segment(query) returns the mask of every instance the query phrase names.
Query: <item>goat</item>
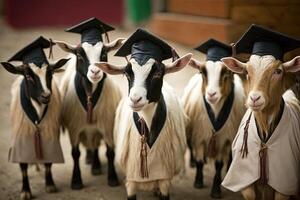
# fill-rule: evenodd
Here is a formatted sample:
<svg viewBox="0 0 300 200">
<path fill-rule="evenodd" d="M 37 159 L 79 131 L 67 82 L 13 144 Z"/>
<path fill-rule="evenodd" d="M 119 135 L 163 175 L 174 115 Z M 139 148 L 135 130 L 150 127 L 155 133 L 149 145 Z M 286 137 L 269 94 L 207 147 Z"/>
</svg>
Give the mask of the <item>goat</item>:
<svg viewBox="0 0 300 200">
<path fill-rule="evenodd" d="M 296 82 L 295 73 L 300 70 L 300 55 L 287 62 L 283 62 L 271 55 L 251 55 L 249 60 L 246 64 L 231 57 L 223 58 L 222 61 L 228 68 L 234 72 L 247 75 L 246 85 L 247 97 L 246 103 L 249 108 L 244 116 L 242 120 L 237 134 L 232 145 L 233 160 L 230 168 L 222 184 L 225 187 L 233 191 L 241 191 L 246 200 L 254 200 L 260 196 L 265 199 L 273 199 L 280 200 L 289 199 L 291 195 L 296 195 L 299 188 L 300 150 L 299 146 L 300 138 L 300 108 L 299 103 L 294 94 L 289 90 Z"/>
<path fill-rule="evenodd" d="M 207 158 L 215 159 L 215 168 L 216 172 L 214 178 L 211 194 L 212 198 L 221 198 L 221 192 L 220 184 L 222 179 L 221 174 L 224 163 L 228 163 L 230 152 L 230 147 L 233 140 L 238 129 L 240 121 L 244 113 L 244 92 L 241 80 L 237 75 L 235 75 L 229 70 L 225 66 L 220 60 L 215 61 L 209 60 L 201 62 L 191 58 L 190 65 L 201 72 L 193 76 L 186 87 L 182 99 L 185 112 L 190 119 L 186 129 L 187 138 L 191 142 L 192 152 L 196 161 L 196 175 L 194 183 L 194 187 L 199 188 L 203 188 L 203 167 Z"/>
<path fill-rule="evenodd" d="M 121 94 L 118 87 L 114 83 L 105 73 L 95 66 L 96 63 L 107 59 L 107 53 L 117 48 L 121 45 L 123 39 L 117 39 L 109 44 L 99 41 L 94 45 L 87 42 L 82 43 L 76 47 L 61 41 L 55 41 L 61 49 L 72 54 L 71 59 L 61 80 L 61 86 L 60 90 L 63 95 L 62 110 L 62 124 L 68 130 L 72 147 L 72 156 L 74 161 L 74 165 L 71 186 L 72 189 L 80 189 L 83 187 L 79 163 L 80 152 L 79 147 L 80 142 L 93 152 L 91 171 L 93 175 L 97 175 L 101 173 L 101 165 L 98 154 L 98 149 L 101 139 L 105 141 L 107 149 L 106 155 L 108 160 L 108 186 L 117 186 L 119 183 L 115 170 L 114 163 L 113 138 L 113 128 L 116 108 L 121 98 Z M 87 118 L 87 120 L 82 119 Z"/>
<path fill-rule="evenodd" d="M 23 61 L 23 65 L 15 66 L 8 62 L 1 62 L 2 66 L 10 73 L 19 75 L 14 82 L 11 88 L 11 95 L 10 116 L 12 135 L 12 141 L 8 157 L 10 162 L 16 163 L 20 163 L 22 174 L 23 183 L 20 198 L 23 200 L 28 200 L 32 198 L 31 190 L 27 173 L 28 164 L 33 163 L 41 163 L 45 165 L 46 192 L 56 192 L 57 190 L 52 177 L 51 167 L 53 163 L 64 163 L 63 155 L 59 140 L 61 98 L 55 81 L 52 81 L 52 74 L 60 71 L 60 69 L 69 59 L 62 59 L 54 64 L 49 64 L 45 57 L 44 53 L 41 49 L 34 51 L 34 57 L 30 57 L 31 60 Z M 9 61 L 20 60 L 15 58 L 18 56 L 26 50 L 27 60 L 29 56 L 28 49 L 24 48 Z M 40 36 L 33 44 L 45 43 L 49 43 L 49 41 Z M 40 55 L 36 55 L 39 50 Z"/>
<path fill-rule="evenodd" d="M 184 166 L 184 155 L 186 147 L 185 129 L 184 128 L 187 119 L 179 102 L 172 88 L 166 84 L 163 80 L 164 75 L 170 73 L 178 71 L 185 67 L 191 58 L 192 54 L 188 54 L 178 59 L 170 64 L 162 64 L 160 54 L 156 52 L 162 52 L 161 47 L 156 46 L 162 44 L 170 48 L 167 44 L 143 30 L 138 29 L 127 41 L 133 42 L 138 34 L 140 40 L 133 44 L 133 47 L 127 49 L 128 46 L 126 42 L 122 46 L 117 53 L 125 46 L 127 50 L 131 51 L 132 56 L 126 66 L 115 66 L 105 62 L 101 62 L 95 65 L 104 71 L 110 74 L 125 74 L 127 78 L 129 86 L 129 95 L 121 100 L 116 113 L 114 132 L 116 155 L 116 160 L 122 170 L 126 176 L 126 183 L 127 197 L 131 200 L 136 199 L 136 194 L 138 189 L 147 190 L 159 189 L 161 193 L 160 199 L 169 199 L 169 193 L 172 177 L 179 173 Z"/>
</svg>

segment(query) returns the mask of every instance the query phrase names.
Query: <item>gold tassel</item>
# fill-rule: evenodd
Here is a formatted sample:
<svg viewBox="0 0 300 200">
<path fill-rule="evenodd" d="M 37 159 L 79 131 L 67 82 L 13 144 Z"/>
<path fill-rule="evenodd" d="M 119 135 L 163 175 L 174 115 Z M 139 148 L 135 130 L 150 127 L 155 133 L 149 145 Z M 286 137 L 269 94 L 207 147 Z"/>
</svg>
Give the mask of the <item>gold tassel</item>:
<svg viewBox="0 0 300 200">
<path fill-rule="evenodd" d="M 43 159 L 43 154 L 41 141 L 40 130 L 38 126 L 37 120 L 35 123 L 36 129 L 34 139 L 35 150 L 36 158 L 39 160 Z"/>
<path fill-rule="evenodd" d="M 140 118 L 139 120 L 140 122 L 142 131 L 141 136 L 141 146 L 140 157 L 141 161 L 140 170 L 140 174 L 141 178 L 148 178 L 149 176 L 148 170 L 147 157 L 147 153 L 146 136 L 146 126 L 145 122 L 143 118 Z"/>
</svg>

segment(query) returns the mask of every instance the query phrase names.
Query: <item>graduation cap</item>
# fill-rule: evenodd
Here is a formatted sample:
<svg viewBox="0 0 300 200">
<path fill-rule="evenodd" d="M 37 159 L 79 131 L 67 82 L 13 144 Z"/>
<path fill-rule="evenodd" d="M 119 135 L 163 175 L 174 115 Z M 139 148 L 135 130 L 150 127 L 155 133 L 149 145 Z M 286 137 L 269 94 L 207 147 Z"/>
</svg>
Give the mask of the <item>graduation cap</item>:
<svg viewBox="0 0 300 200">
<path fill-rule="evenodd" d="M 35 40 L 31 43 L 26 46 L 9 59 L 8 62 L 15 61 L 20 61 L 24 63 L 25 64 L 33 63 L 39 67 L 41 67 L 44 63 L 48 64 L 48 61 L 43 50 L 43 49 L 48 48 L 52 48 L 53 43 L 50 41 L 41 36 Z"/>
<path fill-rule="evenodd" d="M 231 46 L 221 42 L 214 39 L 210 39 L 200 45 L 194 49 L 197 50 L 205 54 L 206 54 L 206 60 L 213 61 L 220 61 L 221 58 L 227 57 L 232 55 L 232 48 Z"/>
<path fill-rule="evenodd" d="M 102 39 L 102 34 L 105 33 L 108 41 L 108 37 L 107 32 L 110 31 L 114 30 L 114 28 L 108 25 L 94 17 L 93 17 L 69 28 L 65 30 L 67 31 L 65 32 L 69 32 L 81 34 L 81 42 L 87 42 L 93 45 L 100 41 L 104 41 Z"/>
<path fill-rule="evenodd" d="M 172 57 L 177 53 L 165 42 L 157 37 L 142 29 L 137 29 L 125 42 L 119 49 L 115 54 L 115 56 L 126 57 L 126 56 L 131 54 L 131 58 L 133 58 L 141 65 L 145 64 L 150 58 L 152 58 L 160 62 L 164 60 L 168 59 Z"/>
<path fill-rule="evenodd" d="M 277 59 L 282 60 L 285 53 L 286 53 L 300 47 L 300 40 L 293 38 L 278 32 L 273 31 L 269 29 L 253 24 L 244 34 L 235 45 L 236 53 L 247 53 L 261 56 L 268 55 L 273 55 Z"/>
</svg>

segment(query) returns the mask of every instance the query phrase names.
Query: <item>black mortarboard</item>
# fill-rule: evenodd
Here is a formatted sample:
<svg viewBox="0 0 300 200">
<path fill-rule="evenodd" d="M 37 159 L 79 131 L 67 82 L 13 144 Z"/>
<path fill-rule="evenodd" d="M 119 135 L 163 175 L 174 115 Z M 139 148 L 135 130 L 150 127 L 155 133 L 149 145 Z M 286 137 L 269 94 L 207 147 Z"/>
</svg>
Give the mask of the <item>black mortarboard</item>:
<svg viewBox="0 0 300 200">
<path fill-rule="evenodd" d="M 269 29 L 253 24 L 243 35 L 235 45 L 236 53 L 247 53 L 261 56 L 266 55 L 273 55 L 277 59 L 282 60 L 285 53 L 286 53 L 300 47 L 300 40 L 293 38 L 278 32 L 273 31 Z"/>
<path fill-rule="evenodd" d="M 21 61 L 25 64 L 33 63 L 38 66 L 41 67 L 44 63 L 48 64 L 48 61 L 43 50 L 44 48 L 48 48 L 52 46 L 53 44 L 48 40 L 41 36 L 40 37 L 33 41 L 33 42 L 26 46 L 9 59 L 8 62 L 13 61 Z"/>
<path fill-rule="evenodd" d="M 93 45 L 100 41 L 104 41 L 102 40 L 102 36 L 101 34 L 105 33 L 105 34 L 109 31 L 115 30 L 114 29 L 114 28 L 104 23 L 97 19 L 98 18 L 93 17 L 69 28 L 65 30 L 68 32 L 76 33 L 81 34 L 81 42 L 87 42 Z"/>
<path fill-rule="evenodd" d="M 214 61 L 220 61 L 221 58 L 227 57 L 232 55 L 232 47 L 229 45 L 223 43 L 214 39 L 210 39 L 208 40 L 197 47 L 195 49 L 205 54 L 206 54 L 206 60 Z"/>
<path fill-rule="evenodd" d="M 171 46 L 170 46 L 165 42 L 157 37 L 142 29 L 137 29 L 125 42 L 115 54 L 115 56 L 119 56 L 124 57 L 131 54 L 131 58 L 133 58 L 141 65 L 145 64 L 150 58 L 152 58 L 160 62 L 169 58 L 173 57 L 175 52 L 173 51 Z"/>
</svg>

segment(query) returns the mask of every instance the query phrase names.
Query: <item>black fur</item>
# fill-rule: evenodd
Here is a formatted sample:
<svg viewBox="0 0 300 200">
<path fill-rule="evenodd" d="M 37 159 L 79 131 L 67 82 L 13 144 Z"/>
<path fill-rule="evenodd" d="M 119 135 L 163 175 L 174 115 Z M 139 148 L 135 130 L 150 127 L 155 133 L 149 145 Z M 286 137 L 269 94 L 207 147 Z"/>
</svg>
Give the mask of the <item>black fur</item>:
<svg viewBox="0 0 300 200">
<path fill-rule="evenodd" d="M 99 159 L 98 150 L 99 149 L 95 149 L 94 151 L 93 149 L 93 154 L 91 169 L 91 173 L 94 175 L 100 175 L 101 173 L 101 163 Z"/>
<path fill-rule="evenodd" d="M 194 187 L 197 188 L 203 188 L 204 184 L 203 186 L 203 170 L 204 162 L 202 161 L 196 161 L 196 175 L 194 183 Z"/>
<path fill-rule="evenodd" d="M 106 154 L 108 161 L 108 185 L 114 187 L 112 186 L 116 186 L 120 185 L 116 172 L 115 168 L 114 163 L 115 154 L 113 148 L 112 148 L 107 145 L 106 144 L 107 149 Z"/>
<path fill-rule="evenodd" d="M 74 163 L 73 173 L 72 177 L 71 188 L 75 190 L 81 189 L 83 186 L 81 177 L 81 173 L 80 169 L 79 164 L 80 153 L 79 146 L 73 146 L 72 149 L 72 156 Z"/>
<path fill-rule="evenodd" d="M 149 74 L 145 81 L 147 93 L 147 98 L 149 101 L 150 102 L 155 102 L 159 101 L 160 98 L 162 93 L 161 92 L 162 87 L 163 83 L 163 79 L 165 72 L 165 65 L 161 63 L 157 62 L 156 61 L 153 65 Z M 129 91 L 132 88 L 134 80 L 134 73 L 133 73 L 131 64 L 129 63 L 126 67 L 124 72 L 128 80 L 129 87 Z"/>
<path fill-rule="evenodd" d="M 215 168 L 216 172 L 214 177 L 213 184 L 211 192 L 211 197 L 214 198 L 221 198 L 221 185 L 220 187 L 222 180 L 221 173 L 223 166 L 223 161 L 220 161 L 216 160 L 215 163 Z"/>
<path fill-rule="evenodd" d="M 28 164 L 26 163 L 20 163 L 20 166 L 22 174 L 22 192 L 29 192 L 31 193 L 29 181 L 27 172 L 28 166 Z"/>
<path fill-rule="evenodd" d="M 137 198 L 135 194 L 134 196 L 128 197 L 127 200 L 136 200 Z"/>
<path fill-rule="evenodd" d="M 146 132 L 147 145 L 148 144 L 150 148 L 152 147 L 159 135 L 164 125 L 166 120 L 167 110 L 163 96 L 161 94 L 161 97 L 158 103 L 156 110 L 152 119 L 152 124 L 149 131 L 149 129 L 146 124 L 145 126 Z M 140 134 L 142 134 L 142 127 L 140 121 L 139 123 L 140 118 L 137 112 L 134 112 L 133 115 L 134 122 Z"/>
</svg>

